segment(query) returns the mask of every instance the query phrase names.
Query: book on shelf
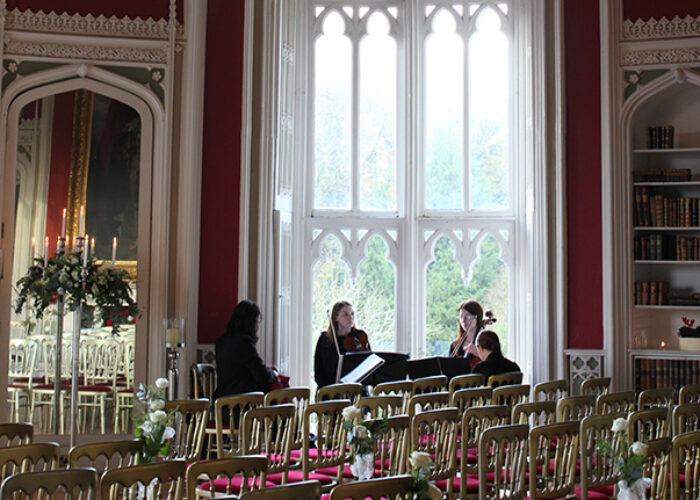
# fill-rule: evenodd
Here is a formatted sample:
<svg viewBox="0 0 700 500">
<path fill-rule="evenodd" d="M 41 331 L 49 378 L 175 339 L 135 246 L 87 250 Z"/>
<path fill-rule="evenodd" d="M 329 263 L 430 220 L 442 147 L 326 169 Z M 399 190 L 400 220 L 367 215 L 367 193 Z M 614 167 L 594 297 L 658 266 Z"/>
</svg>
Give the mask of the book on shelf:
<svg viewBox="0 0 700 500">
<path fill-rule="evenodd" d="M 649 127 L 649 149 L 668 149 L 674 147 L 674 127 L 671 125 L 663 125 L 661 126 Z"/>
<path fill-rule="evenodd" d="M 700 220 L 700 198 L 683 197 L 679 198 L 665 196 L 659 193 L 655 193 L 647 187 L 637 186 L 634 193 L 635 202 L 634 209 L 634 217 L 635 225 L 639 227 L 697 227 Z"/>
<path fill-rule="evenodd" d="M 648 389 L 660 387 L 672 387 L 677 390 L 686 385 L 700 382 L 700 361 L 687 359 L 648 358 L 635 358 L 635 388 L 637 392 Z"/>
</svg>

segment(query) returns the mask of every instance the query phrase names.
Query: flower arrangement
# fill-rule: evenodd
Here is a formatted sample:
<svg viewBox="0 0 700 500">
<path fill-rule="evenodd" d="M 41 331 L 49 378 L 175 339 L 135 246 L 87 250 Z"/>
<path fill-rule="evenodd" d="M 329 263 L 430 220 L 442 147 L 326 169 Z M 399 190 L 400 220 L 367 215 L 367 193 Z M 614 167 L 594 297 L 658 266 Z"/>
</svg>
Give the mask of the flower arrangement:
<svg viewBox="0 0 700 500">
<path fill-rule="evenodd" d="M 428 481 L 433 469 L 433 463 L 429 453 L 418 451 L 413 451 L 409 459 L 412 479 L 411 490 L 414 494 L 413 498 L 416 500 L 442 500 L 442 492 L 433 484 Z"/>
<path fill-rule="evenodd" d="M 69 311 L 74 311 L 79 307 L 81 300 L 92 300 L 96 305 L 103 325 L 112 327 L 115 334 L 121 325 L 134 322 L 139 312 L 136 304 L 131 295 L 130 276 L 125 270 L 112 267 L 98 266 L 94 258 L 89 259 L 85 268 L 85 289 L 81 277 L 83 269 L 79 253 L 57 254 L 47 260 L 44 266 L 44 259 L 36 258 L 34 264 L 30 266 L 26 275 L 17 281 L 18 297 L 14 310 L 18 315 L 26 305 L 30 306 L 36 318 L 41 319 L 47 307 L 56 302 L 59 288 L 63 288 L 65 301 Z"/>
<path fill-rule="evenodd" d="M 342 415 L 344 419 L 343 425 L 348 433 L 348 440 L 353 452 L 357 456 L 361 456 L 374 453 L 375 436 L 380 434 L 385 431 L 388 425 L 388 419 L 363 420 L 362 413 L 360 409 L 354 406 L 349 406 L 343 409 Z"/>
<path fill-rule="evenodd" d="M 603 440 L 598 441 L 596 445 L 599 451 L 612 458 L 615 472 L 620 475 L 620 481 L 618 482 L 619 498 L 644 498 L 646 488 L 651 481 L 643 476 L 644 472 L 643 466 L 648 459 L 648 446 L 640 441 L 635 442 L 628 448 L 623 444 L 627 442 L 628 422 L 626 418 L 616 418 L 612 424 L 613 443 Z"/>
<path fill-rule="evenodd" d="M 696 320 L 685 317 L 681 317 L 682 320 L 685 326 L 679 328 L 679 336 L 685 338 L 689 337 L 692 338 L 696 338 L 700 337 L 700 327 L 696 328 L 693 328 L 695 321 Z"/>
<path fill-rule="evenodd" d="M 165 405 L 165 391 L 168 386 L 168 380 L 164 378 L 158 378 L 155 382 L 155 387 L 140 385 L 136 396 L 139 401 L 140 411 L 134 418 L 136 426 L 134 433 L 140 445 L 140 450 L 138 459 L 139 463 L 148 463 L 153 462 L 159 457 L 166 457 L 170 452 L 171 447 L 170 442 L 175 437 L 175 430 L 172 426 L 174 415 L 173 411 L 166 413 L 164 409 Z"/>
</svg>

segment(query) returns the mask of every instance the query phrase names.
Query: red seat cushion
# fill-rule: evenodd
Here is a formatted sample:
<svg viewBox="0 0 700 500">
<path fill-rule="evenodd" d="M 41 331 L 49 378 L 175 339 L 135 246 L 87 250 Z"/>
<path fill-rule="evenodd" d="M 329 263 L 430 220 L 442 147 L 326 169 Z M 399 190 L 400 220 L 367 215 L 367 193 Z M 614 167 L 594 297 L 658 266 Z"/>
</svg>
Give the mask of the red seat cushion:
<svg viewBox="0 0 700 500">
<path fill-rule="evenodd" d="M 121 389 L 117 391 L 118 393 L 123 394 L 128 393 L 132 393 L 133 395 L 133 388 L 128 388 L 126 389 Z"/>
<path fill-rule="evenodd" d="M 111 388 L 107 386 L 101 385 L 88 385 L 84 386 L 79 386 L 79 391 L 94 392 L 111 392 Z"/>
<path fill-rule="evenodd" d="M 605 486 L 593 488 L 589 489 L 587 494 L 589 500 L 610 500 L 614 498 L 614 485 L 608 485 L 610 486 Z M 581 487 L 580 485 L 575 487 L 574 493 L 578 498 L 582 498 Z"/>
<path fill-rule="evenodd" d="M 330 476 L 312 471 L 309 474 L 308 480 L 317 480 L 323 485 L 331 484 L 334 480 L 334 478 Z M 304 481 L 303 472 L 300 470 L 291 470 L 288 472 L 287 483 L 295 483 Z M 282 484 L 283 473 L 273 473 L 266 476 L 267 481 L 272 482 L 277 485 Z"/>
<path fill-rule="evenodd" d="M 219 478 L 214 480 L 214 490 L 218 493 L 222 493 L 226 492 L 227 485 L 229 484 L 229 478 Z M 239 493 L 242 482 L 242 476 L 236 476 L 230 479 L 230 491 L 235 494 Z M 211 485 L 211 481 L 205 481 L 196 487 L 201 490 L 209 491 Z M 275 486 L 275 483 L 266 480 L 265 486 L 270 487 Z M 253 485 L 253 479 L 248 477 L 248 483 L 249 487 Z M 257 478 L 255 484 L 259 486 L 260 482 L 260 478 Z"/>
<path fill-rule="evenodd" d="M 337 466 L 332 467 L 322 468 L 317 468 L 315 472 L 329 476 L 333 478 L 337 477 Z M 344 478 L 350 479 L 354 478 L 354 476 L 350 469 L 350 465 L 346 463 L 343 467 L 342 476 Z"/>
<path fill-rule="evenodd" d="M 452 483 L 453 491 L 464 493 L 478 493 L 479 487 L 479 481 L 474 477 L 471 474 L 466 477 L 466 484 L 467 492 L 460 492 L 460 477 L 456 476 L 452 478 Z M 436 480 L 435 484 L 440 490 L 445 491 L 447 490 L 447 480 L 443 479 L 444 480 Z"/>
</svg>

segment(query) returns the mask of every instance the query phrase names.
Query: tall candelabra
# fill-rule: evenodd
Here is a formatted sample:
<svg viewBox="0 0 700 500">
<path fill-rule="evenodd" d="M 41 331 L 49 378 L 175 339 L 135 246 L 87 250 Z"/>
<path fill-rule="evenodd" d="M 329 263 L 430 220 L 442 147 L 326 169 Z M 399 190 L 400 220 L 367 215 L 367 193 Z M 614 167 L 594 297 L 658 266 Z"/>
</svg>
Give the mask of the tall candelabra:
<svg viewBox="0 0 700 500">
<path fill-rule="evenodd" d="M 168 383 L 169 381 L 168 392 L 168 399 L 171 400 L 177 399 L 178 391 L 180 349 L 185 348 L 184 333 L 184 318 L 164 318 L 163 323 L 166 350 Z"/>
</svg>

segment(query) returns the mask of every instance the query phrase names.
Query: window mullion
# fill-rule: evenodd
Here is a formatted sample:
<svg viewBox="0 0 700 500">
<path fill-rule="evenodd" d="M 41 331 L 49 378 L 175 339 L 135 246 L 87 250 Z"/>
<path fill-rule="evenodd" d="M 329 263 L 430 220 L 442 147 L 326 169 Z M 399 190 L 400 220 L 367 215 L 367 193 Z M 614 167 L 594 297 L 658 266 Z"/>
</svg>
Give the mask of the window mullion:
<svg viewBox="0 0 700 500">
<path fill-rule="evenodd" d="M 359 10 L 356 6 L 353 10 L 353 23 L 351 36 L 352 50 L 352 107 L 351 118 L 352 122 L 351 129 L 351 157 L 352 179 L 351 184 L 352 210 L 358 212 L 360 209 L 360 178 L 359 155 L 359 111 L 360 107 L 359 98 L 359 43 L 360 39 L 359 24 Z"/>
<path fill-rule="evenodd" d="M 463 22 L 462 29 L 460 33 L 463 45 L 463 110 L 463 135 L 462 139 L 463 143 L 463 183 L 462 208 L 465 213 L 470 213 L 471 160 L 470 143 L 469 139 L 470 129 L 469 111 L 470 103 L 469 66 L 469 36 L 472 23 L 467 22 Z M 467 17 L 467 10 L 463 16 Z"/>
</svg>

